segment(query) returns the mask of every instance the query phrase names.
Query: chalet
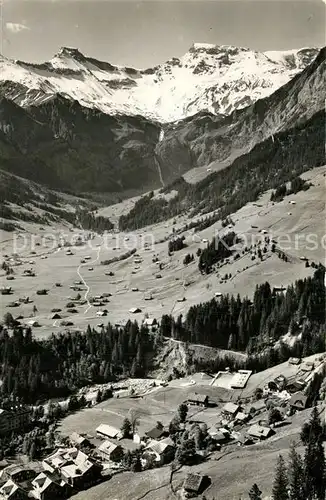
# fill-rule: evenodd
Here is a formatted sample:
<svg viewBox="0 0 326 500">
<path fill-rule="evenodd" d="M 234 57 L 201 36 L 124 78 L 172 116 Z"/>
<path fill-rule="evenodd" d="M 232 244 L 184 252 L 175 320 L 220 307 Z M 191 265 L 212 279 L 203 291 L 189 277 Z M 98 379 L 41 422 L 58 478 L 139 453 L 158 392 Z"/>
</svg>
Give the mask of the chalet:
<svg viewBox="0 0 326 500">
<path fill-rule="evenodd" d="M 314 363 L 312 362 L 306 362 L 301 366 L 301 370 L 305 372 L 311 372 L 314 368 Z"/>
<path fill-rule="evenodd" d="M 107 424 L 102 424 L 96 429 L 96 433 L 100 436 L 107 438 L 117 438 L 121 435 L 120 430 L 117 429 Z"/>
<path fill-rule="evenodd" d="M 115 444 L 108 440 L 106 440 L 100 445 L 98 449 L 98 453 L 104 461 L 111 461 L 118 462 L 122 460 L 124 454 L 123 449 L 120 445 Z"/>
<path fill-rule="evenodd" d="M 250 436 L 256 439 L 263 440 L 269 438 L 272 434 L 273 436 L 274 432 L 271 428 L 259 425 L 260 424 L 254 424 L 248 429 L 247 434 Z"/>
<path fill-rule="evenodd" d="M 286 390 L 290 393 L 292 394 L 302 390 L 304 388 L 305 384 L 305 382 L 299 379 L 289 382 L 286 386 Z"/>
<path fill-rule="evenodd" d="M 268 388 L 273 391 L 282 391 L 286 386 L 287 382 L 286 378 L 282 375 L 281 375 L 277 377 L 272 381 L 268 382 Z"/>
<path fill-rule="evenodd" d="M 183 489 L 189 494 L 193 495 L 197 495 L 201 493 L 204 489 L 205 480 L 205 476 L 198 474 L 189 473 L 186 477 L 183 484 Z"/>
<path fill-rule="evenodd" d="M 58 319 L 62 319 L 60 315 L 61 314 L 56 313 L 52 315 L 51 319 L 55 320 Z"/>
<path fill-rule="evenodd" d="M 107 311 L 103 310 L 103 311 L 101 310 L 99 311 L 97 311 L 96 314 L 98 317 L 103 317 L 107 315 Z"/>
<path fill-rule="evenodd" d="M 81 461 L 75 461 L 61 467 L 60 472 L 61 476 L 69 485 L 75 489 L 85 489 L 90 486 L 97 482 L 100 477 L 101 473 L 101 468 L 95 463 L 88 459 Z"/>
<path fill-rule="evenodd" d="M 289 364 L 293 365 L 297 365 L 301 363 L 301 360 L 299 358 L 291 357 L 290 357 L 288 361 Z"/>
<path fill-rule="evenodd" d="M 53 475 L 47 474 L 45 472 L 41 472 L 31 483 L 33 487 L 30 493 L 30 496 L 39 500 L 55 500 L 66 497 L 68 488 L 66 483 L 58 477 L 54 477 Z"/>
<path fill-rule="evenodd" d="M 81 435 L 76 432 L 74 432 L 69 436 L 69 440 L 72 446 L 76 446 L 82 448 L 82 447 L 86 447 L 90 445 L 90 441 L 85 437 Z"/>
<path fill-rule="evenodd" d="M 149 444 L 145 447 L 145 454 L 150 454 L 154 456 L 155 462 L 159 465 L 163 465 L 170 462 L 174 459 L 175 449 L 172 441 L 169 437 L 168 439 L 159 441 L 155 440 L 151 440 Z"/>
<path fill-rule="evenodd" d="M 27 499 L 28 497 L 28 493 L 17 484 L 13 481 L 10 478 L 0 489 L 0 499 L 7 500 L 20 500 Z"/>
<path fill-rule="evenodd" d="M 10 295 L 12 292 L 12 288 L 10 287 L 3 287 L 0 289 L 0 293 L 3 295 Z"/>
<path fill-rule="evenodd" d="M 298 411 L 305 409 L 307 404 L 307 396 L 306 396 L 300 391 L 295 393 L 291 396 L 291 398 L 289 402 L 290 407 L 295 410 L 300 410 Z"/>
<path fill-rule="evenodd" d="M 186 400 L 185 403 L 187 404 L 205 407 L 209 406 L 208 405 L 208 399 L 209 399 L 207 395 L 199 394 L 195 393 L 191 394 L 188 395 Z"/>
<path fill-rule="evenodd" d="M 35 273 L 34 271 L 30 269 L 27 269 L 23 271 L 23 276 L 31 277 L 35 277 Z"/>
<path fill-rule="evenodd" d="M 248 434 L 239 434 L 237 440 L 239 444 L 240 445 L 245 446 L 249 445 L 253 443 L 253 439 L 252 437 L 247 435 Z"/>
<path fill-rule="evenodd" d="M 226 435 L 219 430 L 214 429 L 210 429 L 209 428 L 208 433 L 215 442 L 219 444 L 223 444 L 227 442 L 229 439 L 229 434 Z"/>
<path fill-rule="evenodd" d="M 144 433 L 149 438 L 153 440 L 159 440 L 162 438 L 167 436 L 168 434 L 164 428 L 164 427 L 161 428 L 155 427 L 154 428 Z"/>
<path fill-rule="evenodd" d="M 23 468 L 22 466 L 15 464 L 11 464 L 4 468 L 1 472 L 1 479 L 4 481 L 11 479 L 13 481 L 17 483 L 19 483 L 27 480 L 34 476 L 34 471 L 31 469 L 27 468 Z"/>
<path fill-rule="evenodd" d="M 73 447 L 68 449 L 64 448 L 60 448 L 58 449 L 50 455 L 44 458 L 42 462 L 42 466 L 44 470 L 53 473 L 59 470 L 64 465 L 68 463 L 72 460 L 71 455 L 74 452 L 78 452 L 77 448 Z"/>
<path fill-rule="evenodd" d="M 134 292 L 135 292 L 139 291 L 138 287 L 132 287 L 131 291 Z"/>
<path fill-rule="evenodd" d="M 30 320 L 26 323 L 30 326 L 34 327 L 38 327 L 40 326 L 37 320 Z"/>
<path fill-rule="evenodd" d="M 222 412 L 225 417 L 230 418 L 231 416 L 233 419 L 240 410 L 240 406 L 235 404 L 231 402 L 229 402 L 225 404 L 222 410 Z"/>
<path fill-rule="evenodd" d="M 141 313 L 141 309 L 137 307 L 133 307 L 128 311 L 133 314 L 140 313 Z"/>
<path fill-rule="evenodd" d="M 230 435 L 230 431 L 227 429 L 223 427 L 221 427 L 217 430 L 222 433 L 228 438 Z"/>
<path fill-rule="evenodd" d="M 250 418 L 248 414 L 245 413 L 240 411 L 240 412 L 237 413 L 235 418 L 236 422 L 243 423 L 247 421 Z"/>
</svg>

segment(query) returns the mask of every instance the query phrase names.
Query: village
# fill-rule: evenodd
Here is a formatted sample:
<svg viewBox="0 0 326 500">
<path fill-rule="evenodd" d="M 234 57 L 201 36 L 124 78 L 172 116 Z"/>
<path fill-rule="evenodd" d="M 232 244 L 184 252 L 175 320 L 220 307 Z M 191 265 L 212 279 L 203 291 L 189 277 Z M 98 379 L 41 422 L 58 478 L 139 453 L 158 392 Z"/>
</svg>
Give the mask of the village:
<svg viewBox="0 0 326 500">
<path fill-rule="evenodd" d="M 53 451 L 38 460 L 1 460 L 0 465 L 0 500 L 32 498 L 41 500 L 67 498 L 128 470 L 137 473 L 155 468 L 170 467 L 172 472 L 176 464 L 192 467 L 186 475 L 179 493 L 186 497 L 199 495 L 209 487 L 211 480 L 209 476 L 200 472 L 200 465 L 241 447 L 254 447 L 274 438 L 291 424 L 291 419 L 309 406 L 309 387 L 315 376 L 325 370 L 326 355 L 318 355 L 303 359 L 291 358 L 281 366 L 256 374 L 244 369 L 234 373 L 227 369 L 216 374 L 195 374 L 183 379 L 169 381 L 132 380 L 111 386 L 113 396 L 103 403 L 99 403 L 98 391 L 104 390 L 102 386 L 92 388 L 88 391 L 82 390 L 89 402 L 88 407 L 67 417 L 57 429 Z M 0 434 L 22 430 L 30 421 L 32 408 L 20 406 L 11 410 L 0 410 Z M 152 406 L 160 401 L 165 403 L 165 395 L 176 404 L 170 411 L 163 407 L 161 416 L 155 409 L 152 422 L 157 417 L 156 425 L 151 425 L 138 403 L 148 407 L 150 397 Z M 124 417 L 116 410 L 124 404 L 127 410 Z M 66 433 L 73 425 L 84 430 Z"/>
</svg>

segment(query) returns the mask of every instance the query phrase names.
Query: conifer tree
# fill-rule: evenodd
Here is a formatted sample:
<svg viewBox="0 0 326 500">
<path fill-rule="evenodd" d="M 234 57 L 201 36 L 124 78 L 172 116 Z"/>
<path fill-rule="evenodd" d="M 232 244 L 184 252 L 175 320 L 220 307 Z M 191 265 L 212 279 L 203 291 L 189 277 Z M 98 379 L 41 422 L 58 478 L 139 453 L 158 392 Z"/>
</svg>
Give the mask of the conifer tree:
<svg viewBox="0 0 326 500">
<path fill-rule="evenodd" d="M 188 408 L 186 404 L 183 403 L 179 405 L 178 410 L 178 416 L 181 423 L 184 423 L 186 420 L 187 415 L 188 411 Z"/>
<path fill-rule="evenodd" d="M 299 453 L 297 453 L 294 442 L 291 445 L 289 456 L 288 472 L 289 494 L 289 500 L 305 500 L 304 490 L 303 485 L 303 462 L 301 457 Z"/>
<path fill-rule="evenodd" d="M 272 496 L 273 500 L 289 500 L 287 489 L 287 479 L 285 463 L 282 455 L 279 455 L 276 468 L 274 481 L 272 491 Z"/>
<path fill-rule="evenodd" d="M 261 500 L 261 495 L 262 493 L 256 483 L 254 483 L 249 492 L 249 496 L 250 500 Z"/>
<path fill-rule="evenodd" d="M 130 420 L 127 418 L 125 418 L 122 424 L 121 429 L 122 434 L 124 438 L 129 438 L 131 434 L 132 430 L 132 426 Z"/>
<path fill-rule="evenodd" d="M 305 500 L 325 500 L 325 484 L 326 480 L 325 473 L 325 454 L 323 446 L 323 430 L 318 413 L 317 406 L 314 406 L 309 424 L 309 434 L 305 436 L 307 444 L 304 459 L 304 482 Z"/>
</svg>

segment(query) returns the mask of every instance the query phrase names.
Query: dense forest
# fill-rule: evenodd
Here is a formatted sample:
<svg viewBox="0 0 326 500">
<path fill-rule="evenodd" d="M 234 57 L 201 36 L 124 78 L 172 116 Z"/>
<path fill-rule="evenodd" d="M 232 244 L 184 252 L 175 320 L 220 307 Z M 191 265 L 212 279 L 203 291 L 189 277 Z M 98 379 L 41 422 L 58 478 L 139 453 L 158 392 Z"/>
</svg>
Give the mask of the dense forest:
<svg viewBox="0 0 326 500">
<path fill-rule="evenodd" d="M 91 212 L 86 210 L 77 210 L 75 217 L 75 224 L 81 226 L 83 230 L 91 230 L 98 233 L 102 233 L 106 231 L 110 231 L 115 227 L 112 223 L 109 218 L 101 216 L 95 215 Z"/>
<path fill-rule="evenodd" d="M 300 354 L 307 355 L 311 348 L 314 352 L 320 352 L 324 349 L 325 327 L 325 289 L 324 282 L 325 270 L 321 265 L 315 272 L 313 277 L 296 281 L 294 285 L 289 286 L 285 293 L 273 292 L 268 282 L 256 287 L 253 300 L 226 295 L 190 308 L 184 320 L 181 316 L 175 320 L 172 316 L 166 315 L 162 317 L 161 326 L 161 332 L 163 336 L 197 344 L 202 344 L 214 347 L 242 351 L 246 350 L 251 354 L 255 354 L 275 344 L 278 339 L 289 331 L 294 335 L 301 333 L 301 341 L 298 347 Z"/>
<path fill-rule="evenodd" d="M 165 336 L 188 342 L 241 351 L 247 350 L 249 358 L 240 365 L 230 358 L 194 364 L 189 358 L 189 369 L 221 369 L 226 366 L 260 370 L 286 360 L 290 355 L 303 356 L 324 351 L 325 327 L 325 290 L 324 283 L 325 269 L 321 266 L 316 269 L 314 276 L 296 282 L 287 288 L 285 293 L 274 293 L 268 283 L 257 286 L 253 300 L 226 295 L 190 308 L 185 318 L 163 315 L 158 332 L 152 333 L 144 326 L 130 321 L 123 327 L 116 328 L 109 324 L 99 332 L 88 327 L 86 333 L 75 332 L 53 335 L 47 340 L 33 339 L 31 328 L 15 327 L 10 335 L 5 327 L 12 324 L 7 314 L 0 329 L 0 357 L 1 397 L 5 398 L 12 395 L 25 402 L 35 402 L 40 400 L 72 394 L 79 388 L 89 384 L 110 382 L 118 378 L 146 376 L 153 367 L 156 353 Z M 296 340 L 291 348 L 283 343 L 278 350 L 272 347 L 278 339 L 289 331 L 294 335 Z M 297 340 L 300 333 L 302 338 Z"/>
<path fill-rule="evenodd" d="M 153 349 L 153 339 L 149 336 L 148 329 L 143 326 L 139 327 L 136 323 L 128 322 L 124 328 L 115 328 L 110 324 L 99 333 L 89 327 L 85 334 L 76 332 L 72 333 L 53 335 L 47 340 L 38 340 L 32 337 L 31 329 L 15 328 L 11 336 L 4 327 L 0 327 L 0 359 L 1 395 L 3 399 L 12 394 L 23 401 L 28 402 L 34 402 L 38 400 L 68 395 L 83 386 L 93 383 L 103 383 L 111 381 L 120 376 L 142 376 L 148 371 L 147 360 L 148 355 Z"/>
<path fill-rule="evenodd" d="M 132 230 L 168 219 L 186 211 L 190 211 L 192 215 L 211 212 L 218 210 L 216 217 L 223 219 L 235 212 L 247 203 L 256 201 L 263 192 L 269 189 L 275 189 L 287 182 L 293 181 L 294 192 L 305 188 L 300 181 L 295 180 L 304 172 L 314 167 L 322 166 L 325 162 L 324 143 L 325 115 L 323 111 L 317 113 L 307 122 L 294 128 L 278 134 L 258 144 L 248 153 L 236 159 L 231 166 L 218 172 L 213 173 L 195 185 L 187 184 L 182 178 L 164 189 L 165 193 L 176 189 L 179 193 L 168 201 L 147 196 L 142 197 L 135 205 L 131 211 L 120 219 L 120 230 Z M 216 220 L 212 217 L 211 224 Z"/>
</svg>

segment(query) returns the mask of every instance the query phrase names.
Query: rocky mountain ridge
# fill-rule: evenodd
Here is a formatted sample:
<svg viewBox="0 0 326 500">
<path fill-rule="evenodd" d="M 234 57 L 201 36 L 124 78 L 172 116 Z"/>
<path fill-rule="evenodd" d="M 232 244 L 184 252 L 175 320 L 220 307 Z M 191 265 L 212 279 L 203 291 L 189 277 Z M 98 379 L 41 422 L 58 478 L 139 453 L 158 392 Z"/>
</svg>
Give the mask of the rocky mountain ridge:
<svg viewBox="0 0 326 500">
<path fill-rule="evenodd" d="M 21 106 L 26 107 L 46 102 L 58 94 L 72 100 L 76 100 L 83 106 L 97 109 L 106 114 L 117 114 L 140 115 L 164 123 L 183 119 L 203 111 L 219 115 L 227 115 L 236 109 L 241 109 L 272 93 L 286 83 L 309 64 L 318 53 L 318 48 L 306 48 L 298 50 L 265 53 L 232 46 L 195 43 L 186 54 L 179 58 L 175 57 L 153 68 L 141 69 L 117 66 L 83 55 L 78 49 L 63 47 L 50 61 L 40 64 L 15 61 L 0 57 L 0 93 Z"/>
</svg>

